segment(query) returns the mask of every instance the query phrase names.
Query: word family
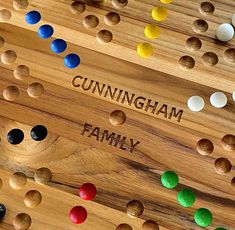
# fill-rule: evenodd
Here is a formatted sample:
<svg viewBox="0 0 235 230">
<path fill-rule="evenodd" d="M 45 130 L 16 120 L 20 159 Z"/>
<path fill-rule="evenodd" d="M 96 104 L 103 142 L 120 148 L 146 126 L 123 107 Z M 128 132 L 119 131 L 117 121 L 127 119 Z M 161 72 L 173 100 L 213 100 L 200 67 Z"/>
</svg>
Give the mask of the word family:
<svg viewBox="0 0 235 230">
<path fill-rule="evenodd" d="M 132 153 L 135 149 L 138 144 L 140 144 L 140 142 L 126 137 L 119 134 L 114 133 L 107 130 L 103 130 L 99 127 L 95 127 L 89 124 L 85 123 L 85 124 L 81 133 L 82 136 L 86 136 L 100 142 L 105 143 L 119 149 Z"/>
</svg>

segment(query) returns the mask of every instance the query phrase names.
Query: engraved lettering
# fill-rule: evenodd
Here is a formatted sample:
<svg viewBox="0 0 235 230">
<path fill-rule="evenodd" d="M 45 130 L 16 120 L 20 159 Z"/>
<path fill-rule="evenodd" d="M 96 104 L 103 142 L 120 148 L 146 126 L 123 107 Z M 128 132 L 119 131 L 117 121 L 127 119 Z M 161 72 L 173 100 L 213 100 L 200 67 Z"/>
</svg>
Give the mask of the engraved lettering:
<svg viewBox="0 0 235 230">
<path fill-rule="evenodd" d="M 152 100 L 150 99 L 148 99 L 147 106 L 146 104 L 145 111 L 148 112 L 148 109 L 151 108 L 152 108 L 152 109 L 151 113 L 155 114 L 158 104 L 157 100 L 155 103 L 154 101 L 154 105 L 151 105 Z"/>
<path fill-rule="evenodd" d="M 85 85 L 88 79 L 86 78 L 85 77 L 82 85 L 82 89 L 85 91 L 91 90 L 89 89 L 92 87 L 94 80 L 92 80 L 89 82 L 89 86 L 86 88 L 85 89 Z"/>
<path fill-rule="evenodd" d="M 167 105 L 165 104 L 164 103 L 158 111 L 157 114 L 158 116 L 161 112 L 162 113 L 165 115 L 163 116 L 167 118 Z"/>
<path fill-rule="evenodd" d="M 72 85 L 75 87 L 80 87 L 80 84 L 76 83 L 76 80 L 81 79 L 83 79 L 83 77 L 79 76 L 75 76 L 77 77 L 74 77 L 72 81 Z"/>
<path fill-rule="evenodd" d="M 181 119 L 183 114 L 183 110 L 179 110 L 176 114 L 176 108 L 174 107 L 172 107 L 171 111 L 168 117 L 169 120 L 170 118 L 171 120 L 172 116 L 176 118 L 177 118 L 177 122 L 180 122 Z"/>
<path fill-rule="evenodd" d="M 115 87 L 113 93 L 112 90 L 111 86 L 107 86 L 107 89 L 104 95 L 104 97 L 108 97 L 107 96 L 109 93 L 109 97 L 112 99 L 110 100 L 114 100 L 114 98 L 118 89 L 116 88 Z"/>
<path fill-rule="evenodd" d="M 91 127 L 92 129 L 92 125 L 85 123 L 83 130 L 81 134 L 82 135 L 84 136 L 85 132 L 91 131 L 90 130 Z"/>
<path fill-rule="evenodd" d="M 123 147 L 127 138 L 126 137 L 122 137 L 124 138 L 122 139 L 121 144 L 119 148 L 123 150 L 127 150 L 125 149 L 127 148 Z"/>
<path fill-rule="evenodd" d="M 104 131 L 102 136 L 100 140 L 102 143 L 104 139 L 108 141 L 110 140 L 109 145 L 113 145 L 112 144 L 115 138 L 116 133 L 115 135 L 115 133 L 111 133 L 110 136 L 108 130 L 104 130 Z"/>
<path fill-rule="evenodd" d="M 183 110 L 166 104 L 155 100 L 131 93 L 122 89 L 112 87 L 112 86 L 103 83 L 79 76 L 75 76 L 72 81 L 72 85 L 80 90 L 85 91 L 89 91 L 90 93 L 99 95 L 100 97 L 109 98 L 114 102 L 124 104 L 147 113 L 151 114 L 171 120 L 175 120 L 180 123 L 183 116 Z M 102 140 L 105 140 L 105 136 L 104 136 Z M 111 141 L 113 136 L 111 136 L 110 139 Z"/>
<path fill-rule="evenodd" d="M 139 96 L 141 97 L 137 97 L 134 102 L 135 107 L 138 109 L 143 109 L 144 105 L 144 103 L 146 99 L 147 98 L 143 97 Z M 141 101 L 142 99 L 142 103 Z"/>
<path fill-rule="evenodd" d="M 116 147 L 117 147 L 118 144 L 120 139 L 121 135 L 117 135 L 115 142 L 113 146 Z"/>
<path fill-rule="evenodd" d="M 119 147 L 120 149 L 125 150 L 127 149 L 123 147 L 125 143 L 126 137 L 122 137 L 121 135 L 118 135 L 114 144 L 114 147 L 118 147 L 118 144 L 120 144 Z"/>
<path fill-rule="evenodd" d="M 88 137 L 95 136 L 97 141 L 99 141 L 100 128 L 99 127 L 95 127 L 91 133 L 90 133 Z"/>
<path fill-rule="evenodd" d="M 85 123 L 83 129 L 83 130 L 81 133 L 82 136 L 86 136 L 90 138 L 94 139 L 99 142 L 108 144 L 109 145 L 115 148 L 122 149 L 120 150 L 126 151 L 132 154 L 138 144 L 141 142 L 133 140 L 132 138 L 128 138 L 119 134 L 117 134 L 113 132 L 109 132 L 108 130 L 103 130 L 99 127 L 93 127 L 92 125 Z"/>
<path fill-rule="evenodd" d="M 102 96 L 103 91 L 105 86 L 107 85 L 105 84 L 103 84 L 101 89 L 99 82 L 96 81 L 95 84 L 94 89 L 93 87 L 92 93 L 95 93 L 96 89 L 97 89 L 99 96 Z"/>
<path fill-rule="evenodd" d="M 135 142 L 135 144 L 133 139 L 130 139 L 131 144 L 130 149 L 130 153 L 132 153 L 137 145 L 141 143 L 138 141 Z"/>
<path fill-rule="evenodd" d="M 125 101 L 126 100 L 129 105 L 130 107 L 134 98 L 135 94 L 132 94 L 131 98 L 129 97 L 129 93 L 125 91 L 124 94 L 123 98 L 122 99 L 121 103 L 124 103 Z"/>
<path fill-rule="evenodd" d="M 118 103 L 122 94 L 123 90 L 119 90 L 119 93 L 116 99 L 116 100 Z"/>
</svg>

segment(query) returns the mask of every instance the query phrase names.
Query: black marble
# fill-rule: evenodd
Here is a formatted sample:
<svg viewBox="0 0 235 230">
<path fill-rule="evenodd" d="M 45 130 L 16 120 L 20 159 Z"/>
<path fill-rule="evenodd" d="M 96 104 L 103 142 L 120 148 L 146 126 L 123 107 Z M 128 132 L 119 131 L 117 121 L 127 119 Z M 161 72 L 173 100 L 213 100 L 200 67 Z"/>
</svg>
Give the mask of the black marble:
<svg viewBox="0 0 235 230">
<path fill-rule="evenodd" d="M 24 134 L 22 130 L 18 129 L 12 129 L 7 135 L 7 139 L 9 143 L 15 145 L 19 144 L 23 141 L 24 137 Z"/>
<path fill-rule="evenodd" d="M 31 135 L 32 139 L 34 139 L 36 141 L 41 141 L 46 138 L 48 132 L 46 127 L 41 125 L 36 125 L 38 126 L 33 127 L 31 131 Z"/>
</svg>

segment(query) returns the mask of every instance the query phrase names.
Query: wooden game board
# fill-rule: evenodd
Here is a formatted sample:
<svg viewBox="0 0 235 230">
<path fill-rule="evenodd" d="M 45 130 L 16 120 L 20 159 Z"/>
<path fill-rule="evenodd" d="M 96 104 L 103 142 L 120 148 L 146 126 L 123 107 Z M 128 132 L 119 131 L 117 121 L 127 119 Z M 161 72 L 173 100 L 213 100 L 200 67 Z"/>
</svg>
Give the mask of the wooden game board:
<svg viewBox="0 0 235 230">
<path fill-rule="evenodd" d="M 36 230 L 72 229 L 101 230 L 119 230 L 158 229 L 153 227 L 143 228 L 143 223 L 148 220 L 155 221 L 161 230 L 203 229 L 194 222 L 194 212 L 199 208 L 208 208 L 213 215 L 213 221 L 206 229 L 215 229 L 220 226 L 230 230 L 235 230 L 235 102 L 232 97 L 235 87 L 235 39 L 225 43 L 215 40 L 215 29 L 222 23 L 230 23 L 235 7 L 235 0 L 210 0 L 216 11 L 203 13 L 201 7 L 202 0 L 175 0 L 169 4 L 164 4 L 157 0 L 129 0 L 127 6 L 123 0 L 101 2 L 97 1 L 39 0 L 30 0 L 28 5 L 22 4 L 28 1 L 0 0 L 0 50 L 1 54 L 0 73 L 0 128 L 1 138 L 0 149 L 1 181 L 0 200 L 7 208 L 7 213 L 0 223 L 0 229 L 22 229 L 17 225 L 16 214 L 27 213 L 19 221 L 32 219 L 29 229 Z M 166 20 L 157 23 L 161 29 L 161 35 L 152 41 L 145 37 L 143 32 L 146 25 L 155 22 L 151 16 L 151 9 L 162 5 L 170 11 Z M 75 205 L 80 205 L 87 209 L 88 219 L 79 226 L 71 222 L 68 217 L 69 210 Z M 94 184 L 97 189 L 97 195 L 93 201 L 85 201 L 78 197 L 78 187 L 87 182 Z M 178 204 L 177 193 L 184 188 L 190 188 L 195 194 L 196 200 L 193 206 L 186 208 Z M 179 177 L 179 184 L 173 189 L 167 189 L 161 183 L 161 175 L 168 170 L 176 172 Z M 143 204 L 144 212 L 135 218 L 128 217 L 127 203 L 132 200 L 138 200 Z M 37 142 L 30 137 L 30 131 L 34 125 L 44 125 L 49 133 L 43 141 Z M 187 105 L 188 98 L 195 95 L 202 97 L 206 104 L 201 112 L 192 112 Z M 217 91 L 224 93 L 228 99 L 227 105 L 219 109 L 210 105 L 210 96 Z M 52 174 L 51 181 L 41 186 L 34 179 L 35 172 L 40 168 L 48 168 Z M 49 50 L 53 38 L 62 38 L 68 43 L 67 51 L 58 55 Z M 68 53 L 77 53 L 82 61 L 78 68 L 70 69 L 64 66 L 63 59 Z M 24 202 L 26 192 L 36 189 L 41 195 L 41 201 L 34 207 L 27 207 Z M 24 132 L 24 139 L 20 144 L 12 145 L 7 140 L 7 133 L 16 127 Z M 153 56 L 147 58 L 138 57 L 136 50 L 137 45 L 144 42 L 151 44 L 154 50 Z M 27 180 L 17 191 L 8 184 L 13 173 L 25 173 Z M 38 28 L 44 24 L 50 24 L 54 29 L 53 37 L 44 40 L 37 35 Z M 39 23 L 31 26 L 24 21 L 26 13 L 33 10 L 39 11 L 42 17 Z M 196 47 L 195 38 L 202 43 L 202 47 Z M 114 19 L 107 16 L 110 12 L 116 12 Z M 117 15 L 120 16 L 120 22 L 116 25 Z M 230 135 L 229 141 L 223 136 Z"/>
</svg>

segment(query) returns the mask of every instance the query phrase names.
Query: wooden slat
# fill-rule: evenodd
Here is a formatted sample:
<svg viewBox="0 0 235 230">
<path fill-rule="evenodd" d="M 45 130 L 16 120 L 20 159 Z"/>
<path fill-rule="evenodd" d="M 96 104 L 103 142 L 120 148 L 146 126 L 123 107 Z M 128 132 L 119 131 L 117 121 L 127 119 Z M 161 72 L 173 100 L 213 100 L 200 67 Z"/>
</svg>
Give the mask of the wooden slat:
<svg viewBox="0 0 235 230">
<path fill-rule="evenodd" d="M 226 91 L 231 93 L 234 89 L 234 81 L 232 72 L 234 72 L 234 65 L 228 63 L 223 60 L 223 56 L 224 48 L 223 44 L 215 44 L 213 39 L 207 39 L 215 36 L 215 30 L 219 24 L 218 22 L 214 23 L 210 17 L 205 18 L 210 22 L 210 30 L 205 36 L 201 36 L 203 43 L 203 48 L 197 54 L 193 54 L 186 50 L 185 46 L 185 42 L 192 33 L 191 25 L 193 21 L 201 16 L 198 11 L 199 3 L 192 1 L 192 3 L 186 3 L 189 1 L 176 1 L 175 5 L 169 7 L 173 10 L 170 12 L 171 24 L 169 28 L 167 24 L 162 24 L 162 36 L 157 40 L 153 44 L 156 50 L 155 55 L 149 59 L 143 59 L 137 56 L 136 51 L 136 45 L 141 42 L 146 41 L 143 34 L 143 30 L 147 23 L 153 22 L 150 15 L 149 11 L 153 7 L 147 3 L 147 5 L 134 1 L 130 1 L 127 15 L 123 15 L 121 23 L 111 29 L 114 34 L 114 39 L 111 44 L 104 45 L 96 42 L 95 36 L 98 31 L 98 28 L 92 31 L 85 29 L 82 24 L 82 17 L 75 16 L 70 13 L 68 1 L 63 1 L 47 0 L 47 5 L 39 1 L 32 1 L 28 10 L 33 9 L 39 10 L 43 16 L 41 23 L 51 23 L 55 28 L 54 36 L 61 37 L 71 43 L 119 58 L 143 66 L 169 74 L 174 73 L 175 76 Z M 12 18 L 8 23 L 35 31 L 39 25 L 33 26 L 27 25 L 24 20 L 24 12 L 16 12 L 12 10 Z M 196 67 L 190 71 L 186 71 L 179 68 L 178 62 L 179 58 L 186 54 L 188 54 L 195 57 L 196 63 Z M 204 66 L 201 61 L 202 54 L 209 51 L 216 51 L 219 58 L 219 62 L 216 66 L 210 67 Z M 95 7 L 89 7 L 87 12 L 96 14 L 100 19 L 101 23 L 99 28 L 104 28 L 103 15 L 106 12 L 97 10 Z M 232 15 L 232 7 L 228 4 L 225 10 L 226 22 Z M 11 2 L 0 0 L 0 7 L 12 9 Z M 181 27 L 175 25 L 172 21 L 179 21 L 175 18 L 180 18 L 186 23 L 181 23 Z M 143 6 L 149 16 L 141 21 Z M 218 3 L 219 9 L 218 13 L 223 14 L 221 3 Z M 177 9 L 177 5 L 181 5 L 179 7 L 180 14 L 172 9 Z M 139 11 L 132 11 L 131 8 L 137 8 Z M 221 18 L 220 24 L 224 23 L 224 18 Z M 193 12 L 198 17 L 190 16 Z M 232 42 L 227 47 L 235 46 Z M 58 17 L 62 12 L 64 17 Z M 185 5 L 184 14 L 182 10 Z M 233 1 L 228 1 L 233 5 Z M 131 11 L 134 15 L 129 15 Z M 156 2 L 151 1 L 152 5 Z M 213 74 L 213 80 L 210 78 Z M 181 28 L 179 32 L 177 28 Z M 174 37 L 174 42 L 171 41 Z"/>
<path fill-rule="evenodd" d="M 31 230 L 39 230 L 43 228 L 52 230 L 61 229 L 82 229 L 86 230 L 95 229 L 102 229 L 106 230 L 115 229 L 120 223 L 127 223 L 132 226 L 134 230 L 139 229 L 144 221 L 137 218 L 134 219 L 127 216 L 126 214 L 91 201 L 85 201 L 74 195 L 60 191 L 51 187 L 39 185 L 32 180 L 28 180 L 26 185 L 20 190 L 14 190 L 9 185 L 9 178 L 11 174 L 1 169 L 1 179 L 3 182 L 3 186 L 0 192 L 1 196 L 0 201 L 7 207 L 7 214 L 0 224 L 0 228 L 10 230 L 15 229 L 13 226 L 13 221 L 16 215 L 20 213 L 26 213 L 32 218 Z M 69 220 L 68 216 L 69 210 L 75 206 L 83 206 L 88 211 L 88 217 L 85 223 L 79 226 L 75 225 Z M 42 196 L 42 202 L 36 208 L 29 208 L 25 206 L 24 201 L 25 194 L 31 190 L 36 190 L 40 192 Z M 161 228 L 162 230 L 166 230 L 165 228 Z"/>
<path fill-rule="evenodd" d="M 200 156 L 195 149 L 196 141 L 200 139 L 202 134 L 167 121 L 163 121 L 134 111 L 122 108 L 92 97 L 42 82 L 46 90 L 44 95 L 37 99 L 29 98 L 25 91 L 27 83 L 19 82 L 21 93 L 20 97 L 14 104 L 2 100 L 0 104 L 0 114 L 9 118 L 33 125 L 40 123 L 46 126 L 48 130 L 85 145 L 84 159 L 74 158 L 74 150 L 71 150 L 72 154 L 71 159 L 67 157 L 68 152 L 64 150 L 60 153 L 50 154 L 50 148 L 43 154 L 32 154 L 32 158 L 28 156 L 28 147 L 26 157 L 17 154 L 12 156 L 11 159 L 22 162 L 21 167 L 30 165 L 36 168 L 42 165 L 50 167 L 55 174 L 55 180 L 66 185 L 69 177 L 72 181 L 68 183 L 75 186 L 86 178 L 93 181 L 106 191 L 102 197 L 102 194 L 99 202 L 122 208 L 131 195 L 145 200 L 147 206 L 146 217 L 158 219 L 159 214 L 150 210 L 162 210 L 159 206 L 159 200 L 170 195 L 162 206 L 170 213 L 163 215 L 160 219 L 162 225 L 171 228 L 183 226 L 196 228 L 192 218 L 195 207 L 205 206 L 210 208 L 215 216 L 214 227 L 220 224 L 226 224 L 226 226 L 234 226 L 232 221 L 234 208 L 229 205 L 234 198 L 234 193 L 230 184 L 231 179 L 234 174 L 234 170 L 230 174 L 222 176 L 215 172 L 213 164 L 214 160 L 219 157 L 228 157 L 234 165 L 234 156 L 222 150 L 220 138 L 207 134 L 208 138 L 214 141 L 215 151 L 210 157 Z M 194 188 L 197 194 L 199 201 L 198 205 L 189 210 L 180 209 L 186 217 L 182 219 L 177 215 L 179 207 L 176 202 L 176 189 L 170 193 L 161 187 L 159 179 L 162 172 L 168 169 L 175 170 L 180 176 L 183 186 L 188 186 Z M 81 135 L 85 122 L 119 134 L 132 138 L 141 142 L 132 154 L 110 146 L 106 143 L 101 143 L 95 140 Z M 86 165 L 81 178 L 79 176 L 82 172 L 77 162 L 89 161 L 87 149 L 91 149 L 91 159 L 100 152 L 103 158 L 90 164 L 96 166 L 93 170 L 97 169 L 97 164 L 101 164 L 101 168 L 113 162 L 113 157 L 105 163 L 108 154 L 121 156 L 114 161 L 121 166 L 113 166 L 112 170 L 105 173 L 105 177 L 98 171 L 94 171 L 86 177 L 88 170 Z M 108 120 L 109 112 L 116 109 L 122 109 L 127 114 L 127 121 L 121 130 L 109 124 Z M 2 78 L 1 89 L 8 84 L 12 84 L 13 79 L 9 81 L 6 76 L 10 76 L 8 71 L 2 69 Z M 120 203 L 120 199 L 113 199 L 111 204 L 106 195 L 110 198 L 115 191 L 126 198 Z M 9 156 L 8 152 L 17 153 L 18 147 L 6 151 L 2 158 Z M 120 175 L 112 172 L 123 171 L 127 167 L 131 169 Z M 217 210 L 223 204 L 223 213 L 226 213 L 226 218 Z M 3 130 L 3 137 L 15 125 Z M 115 178 L 116 182 L 110 186 L 108 182 Z M 71 177 L 71 169 L 74 169 L 75 177 Z M 156 184 L 156 189 L 152 191 L 153 183 Z M 168 224 L 167 219 L 175 217 Z M 7 145 L 6 139 L 2 138 L 3 142 Z M 127 189 L 131 183 L 134 187 Z M 63 170 L 60 165 L 66 165 Z M 151 200 L 155 197 L 156 203 Z M 45 163 L 50 159 L 49 165 Z M 62 160 L 58 162 L 58 157 Z M 65 171 L 61 175 L 61 170 Z M 14 165 L 9 168 L 17 167 Z M 174 212 L 170 211 L 173 207 Z"/>
<path fill-rule="evenodd" d="M 214 229 L 220 225 L 234 230 L 235 194 L 230 181 L 235 175 L 235 155 L 223 149 L 221 143 L 222 136 L 235 133 L 234 102 L 230 94 L 235 90 L 234 65 L 227 63 L 223 58 L 224 49 L 235 46 L 234 40 L 225 44 L 215 42 L 215 29 L 219 24 L 230 21 L 235 3 L 231 0 L 225 2 L 220 0 L 212 1 L 216 8 L 215 14 L 206 17 L 201 15 L 198 10 L 200 2 L 195 0 L 177 0 L 165 6 L 170 10 L 169 19 L 159 24 L 163 31 L 160 38 L 152 42 L 155 49 L 155 55 L 149 59 L 142 59 L 136 55 L 136 44 L 147 40 L 142 33 L 145 25 L 153 22 L 150 13 L 152 7 L 161 3 L 150 0 L 130 0 L 128 6 L 118 12 L 121 16 L 121 23 L 113 27 L 107 27 L 103 20 L 104 15 L 113 9 L 110 0 L 100 5 L 87 5 L 87 11 L 82 15 L 72 15 L 69 9 L 70 1 L 64 0 L 32 0 L 27 10 L 40 10 L 43 20 L 37 25 L 27 25 L 24 18 L 26 10 L 14 11 L 11 1 L 0 0 L 0 9 L 5 8 L 13 12 L 10 22 L 0 24 L 0 34 L 6 42 L 0 51 L 12 50 L 17 53 L 17 61 L 11 65 L 0 64 L 0 131 L 1 135 L 0 158 L 0 165 L 7 170 L 24 172 L 31 177 L 37 168 L 46 167 L 52 169 L 53 179 L 50 187 L 36 185 L 33 181 L 29 181 L 26 188 L 18 193 L 10 189 L 7 184 L 9 174 L 1 170 L 1 176 L 4 181 L 1 200 L 9 206 L 9 213 L 0 228 L 12 229 L 12 220 L 17 212 L 28 211 L 33 218 L 33 229 L 40 229 L 46 225 L 49 229 L 76 229 L 68 220 L 67 215 L 70 206 L 78 202 L 78 198 L 73 195 L 81 184 L 89 181 L 97 186 L 98 194 L 94 202 L 79 202 L 87 206 L 91 218 L 80 229 L 114 229 L 120 222 L 128 222 L 136 229 L 140 229 L 144 220 L 153 219 L 166 228 L 176 230 L 201 229 L 194 223 L 193 214 L 198 207 L 210 208 L 214 218 L 212 225 L 208 229 Z M 125 91 L 130 98 L 140 96 L 150 103 L 158 103 L 154 114 L 146 105 L 139 109 L 134 103 L 121 102 L 92 91 L 72 86 L 72 80 L 77 75 L 82 76 L 76 83 L 81 85 L 84 78 L 94 81 L 100 86 L 115 88 Z M 35 33 L 40 25 L 45 23 L 53 25 L 55 32 L 53 36 L 65 39 L 68 43 L 68 50 L 62 55 L 54 55 L 49 48 L 52 39 L 42 40 Z M 27 209 L 21 200 L 26 191 L 33 187 L 42 191 L 45 202 L 34 210 Z M 190 187 L 196 193 L 196 202 L 193 207 L 186 209 L 179 206 L 176 199 L 177 193 L 183 187 Z M 140 199 L 146 207 L 142 219 L 131 219 L 124 213 L 126 204 L 130 199 Z M 161 174 L 168 169 L 176 171 L 180 179 L 180 185 L 175 189 L 170 191 L 162 187 L 160 179 Z M 127 138 L 123 148 L 120 144 L 115 147 L 109 145 L 108 141 L 89 135 L 95 127 L 101 136 L 104 131 Z M 34 144 L 29 135 L 31 127 L 38 124 L 44 124 L 49 131 L 47 140 Z M 213 108 L 209 101 L 210 95 L 219 89 L 227 93 L 228 103 L 224 109 Z M 25 139 L 20 145 L 14 146 L 8 144 L 6 136 L 10 129 L 20 127 L 25 133 Z M 63 67 L 63 56 L 71 52 L 77 52 L 81 58 L 81 65 L 73 71 Z M 203 156 L 196 152 L 196 143 L 203 138 L 209 138 L 214 143 L 214 152 L 208 156 Z M 216 174 L 213 163 L 219 157 L 228 158 L 233 165 L 230 173 L 223 175 Z M 204 110 L 198 113 L 191 112 L 187 106 L 187 99 L 193 95 L 202 96 L 206 103 Z M 192 53 L 186 50 L 184 41 L 191 36 L 199 36 L 203 44 L 202 50 Z M 180 70 L 177 59 L 186 54 L 192 56 L 196 59 L 196 67 L 188 71 Z M 209 30 L 204 34 L 198 35 L 193 32 L 191 26 L 193 21 L 198 18 L 203 18 L 209 22 Z M 115 37 L 112 42 L 104 45 L 97 42 L 95 37 L 97 32 L 104 28 L 109 28 Z M 35 100 L 27 95 L 27 86 L 34 82 L 40 82 L 45 90 L 44 94 Z M 126 122 L 121 126 L 113 126 L 109 121 L 110 112 L 121 109 L 127 116 Z M 1 94 L 10 85 L 18 86 L 21 95 L 14 102 L 7 102 Z M 22 81 L 16 80 L 13 76 L 13 71 L 17 65 L 26 64 L 30 70 L 31 76 Z M 214 51 L 219 56 L 219 63 L 212 67 L 207 67 L 202 64 L 201 57 L 207 51 Z M 82 24 L 83 17 L 89 14 L 96 14 L 100 20 L 100 25 L 92 30 L 86 30 Z M 182 116 L 172 116 L 171 112 L 182 112 Z M 141 142 L 130 151 L 134 141 Z M 167 107 L 167 112 L 161 111 L 161 106 Z M 87 122 L 89 129 L 84 129 Z"/>
</svg>

